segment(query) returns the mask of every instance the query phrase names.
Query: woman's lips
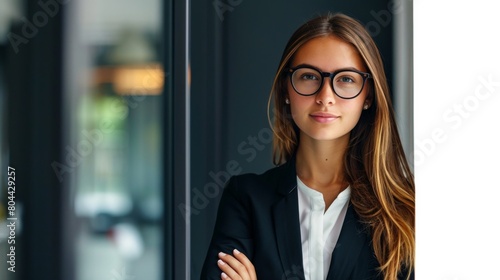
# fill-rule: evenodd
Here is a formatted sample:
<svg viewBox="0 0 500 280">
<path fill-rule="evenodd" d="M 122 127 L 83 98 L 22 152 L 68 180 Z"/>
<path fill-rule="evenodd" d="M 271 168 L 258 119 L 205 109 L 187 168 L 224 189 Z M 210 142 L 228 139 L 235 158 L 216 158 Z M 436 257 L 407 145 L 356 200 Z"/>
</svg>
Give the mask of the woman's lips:
<svg viewBox="0 0 500 280">
<path fill-rule="evenodd" d="M 331 122 L 339 118 L 339 116 L 327 113 L 321 112 L 317 112 L 319 113 L 314 113 L 309 115 L 316 121 L 320 123 L 326 123 Z"/>
</svg>

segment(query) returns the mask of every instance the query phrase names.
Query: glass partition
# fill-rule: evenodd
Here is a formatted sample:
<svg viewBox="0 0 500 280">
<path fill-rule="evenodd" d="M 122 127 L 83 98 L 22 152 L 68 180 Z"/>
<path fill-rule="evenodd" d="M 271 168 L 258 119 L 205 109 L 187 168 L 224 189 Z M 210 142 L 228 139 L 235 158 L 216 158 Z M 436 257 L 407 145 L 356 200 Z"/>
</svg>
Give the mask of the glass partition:
<svg viewBox="0 0 500 280">
<path fill-rule="evenodd" d="M 63 162 L 55 168 L 58 178 L 68 189 L 65 203 L 69 206 L 65 225 L 73 251 L 74 279 L 81 280 L 108 279 L 163 279 L 163 234 L 162 230 L 163 206 L 162 148 L 163 138 L 162 103 L 164 92 L 164 72 L 162 62 L 162 2 L 158 0 L 135 1 L 129 0 L 112 0 L 108 1 L 86 0 L 72 2 L 67 5 L 64 29 L 64 106 Z"/>
</svg>

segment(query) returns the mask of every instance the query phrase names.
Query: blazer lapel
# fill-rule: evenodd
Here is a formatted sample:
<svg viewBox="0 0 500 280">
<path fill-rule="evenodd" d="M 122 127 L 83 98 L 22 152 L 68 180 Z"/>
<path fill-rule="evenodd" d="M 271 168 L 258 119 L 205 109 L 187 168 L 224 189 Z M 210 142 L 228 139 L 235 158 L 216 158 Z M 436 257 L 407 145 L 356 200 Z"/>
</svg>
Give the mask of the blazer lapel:
<svg viewBox="0 0 500 280">
<path fill-rule="evenodd" d="M 336 279 L 349 279 L 363 247 L 369 243 L 368 237 L 362 225 L 358 220 L 357 215 L 352 205 L 349 205 L 342 227 L 340 235 L 335 248 L 333 252 L 328 275 L 327 280 Z"/>
<path fill-rule="evenodd" d="M 273 219 L 275 230 L 276 241 L 285 277 L 281 279 L 305 279 L 303 270 L 302 249 L 300 231 L 300 224 L 298 214 L 298 198 L 296 180 L 295 161 L 294 158 L 286 163 L 283 174 L 278 181 L 278 192 L 283 196 L 273 206 Z"/>
</svg>

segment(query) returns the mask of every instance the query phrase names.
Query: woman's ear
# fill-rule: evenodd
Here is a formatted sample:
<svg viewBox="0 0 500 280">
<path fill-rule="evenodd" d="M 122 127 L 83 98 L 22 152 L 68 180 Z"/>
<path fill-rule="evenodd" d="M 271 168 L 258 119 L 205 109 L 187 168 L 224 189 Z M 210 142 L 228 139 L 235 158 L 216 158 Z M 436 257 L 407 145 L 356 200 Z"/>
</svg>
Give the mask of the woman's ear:
<svg viewBox="0 0 500 280">
<path fill-rule="evenodd" d="M 375 98 L 375 93 L 373 89 L 373 83 L 368 83 L 368 93 L 366 96 L 365 100 L 363 104 L 363 109 L 365 110 L 369 109 L 372 105 L 373 101 L 373 98 Z"/>
<path fill-rule="evenodd" d="M 364 102 L 363 109 L 366 110 L 370 108 L 372 104 L 372 100 L 369 96 L 368 98 L 366 98 Z"/>
</svg>

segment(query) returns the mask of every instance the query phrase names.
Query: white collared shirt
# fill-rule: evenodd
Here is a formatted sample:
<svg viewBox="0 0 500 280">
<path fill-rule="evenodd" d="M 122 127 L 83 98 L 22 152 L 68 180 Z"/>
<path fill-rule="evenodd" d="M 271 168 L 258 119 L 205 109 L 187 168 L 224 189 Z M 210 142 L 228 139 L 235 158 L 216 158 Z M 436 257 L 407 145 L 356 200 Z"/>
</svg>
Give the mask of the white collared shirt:
<svg viewBox="0 0 500 280">
<path fill-rule="evenodd" d="M 315 280 L 326 279 L 329 269 L 333 250 L 337 242 L 342 226 L 348 206 L 351 191 L 349 187 L 342 191 L 326 211 L 324 199 L 322 193 L 308 187 L 297 177 L 299 215 L 300 223 L 303 261 L 304 272 L 306 280 Z"/>
</svg>

